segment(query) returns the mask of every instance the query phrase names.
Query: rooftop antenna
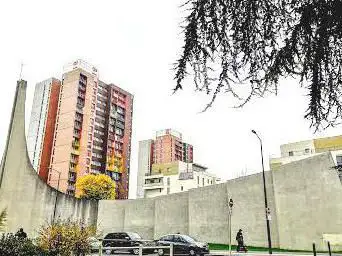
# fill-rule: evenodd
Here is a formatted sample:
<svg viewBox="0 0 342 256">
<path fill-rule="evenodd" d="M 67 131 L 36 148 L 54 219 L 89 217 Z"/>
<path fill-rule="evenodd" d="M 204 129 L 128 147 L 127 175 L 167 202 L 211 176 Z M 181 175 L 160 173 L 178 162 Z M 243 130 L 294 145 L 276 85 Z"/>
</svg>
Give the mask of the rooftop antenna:
<svg viewBox="0 0 342 256">
<path fill-rule="evenodd" d="M 22 61 L 21 63 L 20 74 L 19 81 L 23 80 L 22 79 L 22 75 L 23 65 L 24 65 Z"/>
</svg>

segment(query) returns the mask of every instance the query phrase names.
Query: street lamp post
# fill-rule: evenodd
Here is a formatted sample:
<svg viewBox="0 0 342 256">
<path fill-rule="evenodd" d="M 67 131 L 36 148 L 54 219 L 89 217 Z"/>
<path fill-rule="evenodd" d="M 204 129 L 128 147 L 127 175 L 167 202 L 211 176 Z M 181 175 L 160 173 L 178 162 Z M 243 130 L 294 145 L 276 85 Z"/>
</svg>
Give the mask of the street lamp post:
<svg viewBox="0 0 342 256">
<path fill-rule="evenodd" d="M 272 254 L 271 233 L 270 235 L 270 217 L 269 219 L 270 213 L 270 209 L 268 208 L 267 197 L 266 185 L 265 176 L 264 163 L 263 154 L 263 150 L 262 141 L 261 139 L 255 130 L 251 130 L 253 134 L 254 133 L 256 135 L 260 142 L 261 157 L 262 165 L 263 183 L 264 194 L 265 210 L 266 221 L 267 229 L 268 242 L 269 254 Z"/>
<path fill-rule="evenodd" d="M 230 198 L 229 201 L 228 205 L 229 207 L 229 255 L 231 255 L 231 234 L 232 232 L 231 233 L 232 227 L 231 229 L 232 225 L 231 219 L 232 213 L 233 203 L 233 199 Z"/>
</svg>

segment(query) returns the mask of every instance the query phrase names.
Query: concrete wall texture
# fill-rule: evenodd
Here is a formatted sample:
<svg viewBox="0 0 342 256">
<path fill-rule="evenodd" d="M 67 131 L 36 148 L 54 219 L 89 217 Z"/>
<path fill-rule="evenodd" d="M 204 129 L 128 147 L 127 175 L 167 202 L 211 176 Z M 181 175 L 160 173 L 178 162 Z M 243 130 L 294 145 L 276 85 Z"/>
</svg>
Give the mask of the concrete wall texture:
<svg viewBox="0 0 342 256">
<path fill-rule="evenodd" d="M 7 208 L 8 215 L 7 220 L 6 232 L 16 232 L 18 228 L 23 227 L 30 237 L 35 236 L 40 226 L 48 221 L 52 219 L 55 201 L 57 205 L 56 217 L 60 216 L 63 218 L 82 219 L 87 222 L 92 224 L 96 224 L 98 206 L 96 202 L 77 199 L 59 192 L 47 185 L 37 174 L 34 170 L 29 159 L 27 151 L 25 132 L 25 103 L 26 89 L 27 85 L 26 81 L 18 81 L 17 87 L 8 135 L 5 149 L 0 168 L 0 210 Z"/>
<path fill-rule="evenodd" d="M 141 234 L 145 239 L 156 239 L 165 234 L 178 232 L 189 234 L 201 240 L 213 243 L 228 243 L 228 199 L 233 197 L 234 203 L 232 221 L 232 240 L 235 244 L 235 235 L 239 228 L 244 230 L 246 244 L 257 246 L 267 247 L 267 239 L 262 178 L 263 174 L 259 173 L 211 186 L 193 189 L 186 192 L 157 197 L 156 198 L 121 201 L 100 201 L 98 219 L 101 224 L 97 227 L 105 233 L 112 231 L 135 231 Z M 326 153 L 281 166 L 278 171 L 266 172 L 266 178 L 269 208 L 271 209 L 271 228 L 272 244 L 274 248 L 311 250 L 313 241 L 319 250 L 327 250 L 327 246 L 323 240 L 323 234 L 342 234 L 342 187 L 336 171 L 331 168 L 334 164 L 331 154 Z M 337 247 L 333 249 L 342 249 Z"/>
</svg>

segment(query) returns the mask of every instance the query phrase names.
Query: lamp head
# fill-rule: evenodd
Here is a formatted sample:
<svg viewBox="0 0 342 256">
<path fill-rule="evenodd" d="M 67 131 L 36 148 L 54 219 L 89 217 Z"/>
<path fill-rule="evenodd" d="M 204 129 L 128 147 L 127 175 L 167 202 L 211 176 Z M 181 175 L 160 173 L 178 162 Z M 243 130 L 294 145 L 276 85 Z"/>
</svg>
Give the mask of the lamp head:
<svg viewBox="0 0 342 256">
<path fill-rule="evenodd" d="M 233 199 L 230 199 L 229 202 L 229 207 L 232 208 L 233 206 Z"/>
<path fill-rule="evenodd" d="M 255 130 L 252 129 L 251 132 L 255 134 L 257 134 Z"/>
</svg>

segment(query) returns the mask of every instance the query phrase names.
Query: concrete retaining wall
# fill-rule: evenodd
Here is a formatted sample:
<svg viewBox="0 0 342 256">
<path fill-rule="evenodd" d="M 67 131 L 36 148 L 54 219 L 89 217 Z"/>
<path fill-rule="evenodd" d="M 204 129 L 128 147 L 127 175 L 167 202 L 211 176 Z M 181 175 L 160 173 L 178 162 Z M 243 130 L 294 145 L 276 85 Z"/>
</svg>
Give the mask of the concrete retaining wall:
<svg viewBox="0 0 342 256">
<path fill-rule="evenodd" d="M 35 236 L 40 226 L 48 221 L 52 219 L 55 203 L 57 207 L 56 216 L 64 218 L 81 219 L 92 224 L 96 225 L 98 203 L 93 201 L 79 200 L 71 196 L 66 195 L 55 190 L 42 181 L 34 170 L 30 162 L 27 151 L 25 132 L 25 98 L 27 85 L 25 81 L 19 81 L 17 86 L 7 142 L 0 168 L 0 210 L 7 208 L 8 215 L 6 229 L 7 232 L 16 232 L 19 227 L 23 227 L 29 236 Z"/>
<path fill-rule="evenodd" d="M 232 221 L 232 240 L 235 244 L 235 235 L 240 227 L 244 230 L 246 244 L 256 246 L 268 247 L 267 238 L 262 177 L 261 173 L 229 181 L 225 183 L 191 190 L 187 192 L 147 199 L 130 200 L 126 202 L 100 201 L 99 219 L 104 220 L 102 224 L 107 230 L 111 229 L 112 221 L 106 221 L 108 215 L 120 210 L 120 215 L 116 216 L 116 223 L 122 223 L 124 218 L 124 226 L 113 225 L 112 230 L 119 231 L 138 231 L 147 239 L 156 239 L 167 233 L 186 233 L 205 241 L 213 243 L 228 243 L 228 199 L 233 197 L 234 203 Z M 323 234 L 342 234 L 342 187 L 336 171 L 331 168 L 334 164 L 330 154 L 323 154 L 281 166 L 278 171 L 266 172 L 266 179 L 268 198 L 268 205 L 271 210 L 271 228 L 272 246 L 276 248 L 310 250 L 314 241 L 317 245 L 317 250 L 327 250 L 326 245 L 323 241 Z M 340 249 L 335 245 L 333 249 Z"/>
<path fill-rule="evenodd" d="M 273 176 L 278 224 L 280 248 L 295 249 L 299 248 L 312 249 L 311 243 L 315 242 L 320 249 L 327 249 L 326 245 L 323 241 L 323 234 L 342 234 L 342 187 L 336 171 L 331 168 L 334 164 L 330 154 L 324 154 L 282 166 L 279 171 L 274 172 Z"/>
</svg>

